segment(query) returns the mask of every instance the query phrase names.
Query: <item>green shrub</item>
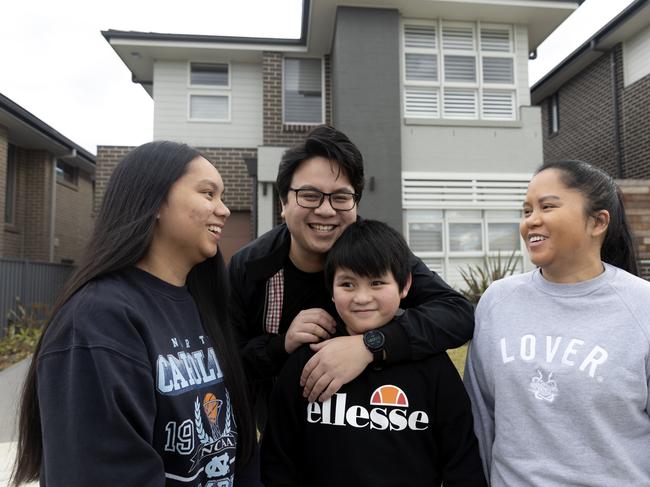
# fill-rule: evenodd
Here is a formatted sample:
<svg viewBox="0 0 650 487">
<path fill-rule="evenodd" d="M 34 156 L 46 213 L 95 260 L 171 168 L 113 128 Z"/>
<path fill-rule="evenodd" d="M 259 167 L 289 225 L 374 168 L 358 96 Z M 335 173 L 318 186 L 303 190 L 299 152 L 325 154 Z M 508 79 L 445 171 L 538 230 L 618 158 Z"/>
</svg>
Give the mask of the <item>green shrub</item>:
<svg viewBox="0 0 650 487">
<path fill-rule="evenodd" d="M 504 262 L 500 253 L 495 257 L 484 257 L 483 263 L 478 265 L 470 265 L 465 269 L 459 269 L 460 273 L 468 289 L 462 289 L 461 292 L 472 304 L 476 305 L 482 295 L 491 283 L 502 278 L 513 274 L 517 268 L 518 258 L 514 250 Z"/>
<path fill-rule="evenodd" d="M 33 304 L 29 306 L 25 306 L 17 296 L 14 309 L 10 310 L 7 315 L 7 333 L 0 341 L 0 370 L 5 368 L 27 357 L 32 354 L 39 339 L 42 333 L 43 326 L 47 320 L 49 311 L 46 305 L 40 304 Z"/>
</svg>

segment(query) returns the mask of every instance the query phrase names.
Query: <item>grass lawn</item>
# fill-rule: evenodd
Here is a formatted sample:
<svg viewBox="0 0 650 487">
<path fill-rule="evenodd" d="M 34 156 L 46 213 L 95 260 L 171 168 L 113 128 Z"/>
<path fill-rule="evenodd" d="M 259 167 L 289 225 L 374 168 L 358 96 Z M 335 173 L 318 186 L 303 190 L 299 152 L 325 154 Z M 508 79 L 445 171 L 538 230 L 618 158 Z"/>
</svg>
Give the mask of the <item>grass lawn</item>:
<svg viewBox="0 0 650 487">
<path fill-rule="evenodd" d="M 467 344 L 455 349 L 449 350 L 447 352 L 458 371 L 461 377 L 463 377 L 466 356 L 467 350 Z"/>
</svg>

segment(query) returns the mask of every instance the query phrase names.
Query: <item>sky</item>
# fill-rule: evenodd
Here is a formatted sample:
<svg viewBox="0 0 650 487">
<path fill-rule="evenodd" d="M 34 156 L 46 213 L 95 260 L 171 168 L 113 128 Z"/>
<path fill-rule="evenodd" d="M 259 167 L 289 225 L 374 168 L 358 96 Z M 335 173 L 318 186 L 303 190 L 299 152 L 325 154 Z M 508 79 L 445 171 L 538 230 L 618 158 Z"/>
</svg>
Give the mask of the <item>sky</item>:
<svg viewBox="0 0 650 487">
<path fill-rule="evenodd" d="M 185 0 L 182 4 L 177 0 L 112 0 L 108 2 L 95 2 L 91 0 L 22 0 L 4 2 L 2 9 L 2 27 L 0 31 L 0 92 L 86 150 L 96 154 L 96 145 L 116 145 L 135 146 L 153 139 L 153 101 L 140 85 L 132 83 L 130 72 L 100 33 L 107 29 L 173 33 L 292 38 L 300 37 L 302 0 Z M 538 49 L 538 58 L 528 64 L 531 85 L 634 0 L 586 0 Z"/>
</svg>

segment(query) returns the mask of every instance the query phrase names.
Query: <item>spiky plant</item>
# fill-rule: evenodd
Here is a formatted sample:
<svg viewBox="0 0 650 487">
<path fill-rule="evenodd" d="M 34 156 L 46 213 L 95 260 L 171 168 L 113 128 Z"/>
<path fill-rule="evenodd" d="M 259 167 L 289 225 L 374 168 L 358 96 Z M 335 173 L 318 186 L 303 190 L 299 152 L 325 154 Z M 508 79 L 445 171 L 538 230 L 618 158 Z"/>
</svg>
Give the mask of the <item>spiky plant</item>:
<svg viewBox="0 0 650 487">
<path fill-rule="evenodd" d="M 472 304 L 476 305 L 482 295 L 491 283 L 502 278 L 513 274 L 517 268 L 518 260 L 516 255 L 516 251 L 513 251 L 506 260 L 503 259 L 500 252 L 494 257 L 484 257 L 483 263 L 468 265 L 466 269 L 459 269 L 460 274 L 466 284 L 467 288 L 460 291 Z"/>
</svg>

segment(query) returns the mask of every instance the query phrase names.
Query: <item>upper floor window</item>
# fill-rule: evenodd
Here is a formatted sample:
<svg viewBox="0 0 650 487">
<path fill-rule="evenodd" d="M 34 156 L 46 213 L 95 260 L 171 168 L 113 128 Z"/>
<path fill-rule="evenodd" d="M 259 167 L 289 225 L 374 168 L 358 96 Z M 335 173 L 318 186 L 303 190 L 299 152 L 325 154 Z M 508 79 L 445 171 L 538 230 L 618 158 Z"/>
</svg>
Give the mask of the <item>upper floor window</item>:
<svg viewBox="0 0 650 487">
<path fill-rule="evenodd" d="M 191 91 L 189 95 L 188 108 L 188 118 L 193 121 L 218 122 L 226 122 L 230 120 L 230 65 L 226 63 L 192 63 L 190 65 L 189 82 Z"/>
<path fill-rule="evenodd" d="M 56 164 L 56 176 L 57 182 L 64 183 L 75 186 L 78 184 L 78 168 L 72 165 L 60 160 L 58 160 Z"/>
<path fill-rule="evenodd" d="M 516 120 L 515 54 L 512 25 L 436 21 L 406 21 L 403 26 L 403 76 L 405 117 L 427 119 L 508 120 Z"/>
<path fill-rule="evenodd" d="M 195 86 L 220 87 L 229 87 L 229 64 L 191 63 L 190 63 L 190 85 Z"/>
<path fill-rule="evenodd" d="M 5 205 L 5 212 L 4 219 L 5 223 L 11 224 L 15 223 L 16 191 L 17 183 L 17 174 L 16 149 L 14 145 L 10 144 L 8 145 L 6 182 Z"/>
<path fill-rule="evenodd" d="M 548 109 L 549 127 L 549 134 L 556 134 L 559 130 L 559 93 L 555 92 L 549 99 Z"/>
<path fill-rule="evenodd" d="M 283 122 L 291 124 L 319 124 L 323 122 L 323 64 L 321 59 L 295 58 L 285 58 L 283 74 Z"/>
</svg>

